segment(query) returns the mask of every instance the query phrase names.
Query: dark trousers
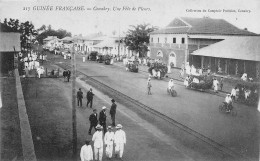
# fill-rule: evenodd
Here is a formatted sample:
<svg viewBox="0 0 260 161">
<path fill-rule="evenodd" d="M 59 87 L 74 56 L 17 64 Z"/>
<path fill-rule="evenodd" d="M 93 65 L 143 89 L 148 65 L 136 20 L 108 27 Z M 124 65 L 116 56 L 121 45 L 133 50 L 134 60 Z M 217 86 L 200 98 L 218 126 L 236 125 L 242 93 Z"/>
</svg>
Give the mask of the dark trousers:
<svg viewBox="0 0 260 161">
<path fill-rule="evenodd" d="M 115 114 L 112 114 L 111 117 L 112 122 L 112 126 L 115 126 Z"/>
<path fill-rule="evenodd" d="M 104 133 L 104 135 L 107 131 L 106 124 L 106 122 L 102 123 L 99 124 L 103 127 Z"/>
<path fill-rule="evenodd" d="M 82 98 L 78 98 L 77 102 L 78 100 L 77 104 L 78 102 L 78 106 L 82 106 Z"/>
<path fill-rule="evenodd" d="M 90 126 L 89 131 L 89 135 L 91 132 L 93 127 L 94 128 L 96 132 L 96 128 L 97 124 L 91 123 Z"/>
<path fill-rule="evenodd" d="M 88 99 L 87 102 L 87 108 L 89 103 L 90 103 L 90 108 L 92 108 L 92 105 L 93 99 Z"/>
<path fill-rule="evenodd" d="M 67 80 L 69 83 L 70 76 L 67 76 Z"/>
</svg>

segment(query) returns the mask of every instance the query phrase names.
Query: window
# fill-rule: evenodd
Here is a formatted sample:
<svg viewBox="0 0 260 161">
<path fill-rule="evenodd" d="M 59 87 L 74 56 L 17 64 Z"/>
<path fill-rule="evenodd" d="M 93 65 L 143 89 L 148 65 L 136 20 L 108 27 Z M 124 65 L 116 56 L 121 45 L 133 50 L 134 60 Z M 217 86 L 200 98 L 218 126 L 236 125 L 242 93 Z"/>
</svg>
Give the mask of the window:
<svg viewBox="0 0 260 161">
<path fill-rule="evenodd" d="M 173 43 L 176 43 L 176 38 L 173 38 Z"/>
<path fill-rule="evenodd" d="M 151 38 L 151 43 L 153 43 L 153 38 Z"/>
<path fill-rule="evenodd" d="M 167 43 L 167 36 L 165 39 L 165 43 Z"/>
<path fill-rule="evenodd" d="M 182 44 L 186 43 L 185 42 L 185 38 L 182 38 Z"/>
<path fill-rule="evenodd" d="M 159 36 L 158 38 L 158 44 L 159 42 Z"/>
</svg>

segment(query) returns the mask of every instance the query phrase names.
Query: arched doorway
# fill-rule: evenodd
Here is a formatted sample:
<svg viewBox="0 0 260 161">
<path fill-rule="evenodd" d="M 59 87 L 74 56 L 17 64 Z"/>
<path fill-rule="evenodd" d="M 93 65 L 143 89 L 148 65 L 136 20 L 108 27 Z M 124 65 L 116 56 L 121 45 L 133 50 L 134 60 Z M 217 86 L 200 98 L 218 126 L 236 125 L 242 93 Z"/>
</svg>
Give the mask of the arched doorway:
<svg viewBox="0 0 260 161">
<path fill-rule="evenodd" d="M 172 68 L 176 67 L 176 54 L 173 52 L 172 51 L 169 55 L 168 68 L 168 73 L 172 72 L 171 71 L 171 67 Z"/>
</svg>

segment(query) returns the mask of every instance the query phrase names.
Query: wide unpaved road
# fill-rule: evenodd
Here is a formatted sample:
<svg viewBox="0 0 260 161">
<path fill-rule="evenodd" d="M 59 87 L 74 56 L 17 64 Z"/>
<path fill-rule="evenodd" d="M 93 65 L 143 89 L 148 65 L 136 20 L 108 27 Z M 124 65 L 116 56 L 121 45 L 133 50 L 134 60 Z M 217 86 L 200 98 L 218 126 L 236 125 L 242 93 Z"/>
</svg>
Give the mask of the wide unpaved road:
<svg viewBox="0 0 260 161">
<path fill-rule="evenodd" d="M 174 98 L 171 97 L 166 94 L 167 82 L 159 80 L 152 80 L 152 91 L 153 95 L 146 95 L 146 87 L 147 75 L 143 73 L 136 73 L 126 72 L 125 69 L 114 65 L 105 65 L 102 63 L 98 63 L 91 61 L 83 62 L 79 55 L 77 58 L 77 69 L 82 72 L 98 80 L 135 99 L 153 108 L 198 132 L 227 147 L 252 159 L 258 160 L 259 156 L 259 121 L 260 115 L 256 108 L 247 106 L 240 104 L 234 104 L 239 114 L 235 117 L 219 113 L 218 108 L 219 104 L 223 102 L 224 98 L 206 93 L 186 89 L 182 86 L 176 85 L 176 89 L 178 93 L 178 97 Z"/>
</svg>

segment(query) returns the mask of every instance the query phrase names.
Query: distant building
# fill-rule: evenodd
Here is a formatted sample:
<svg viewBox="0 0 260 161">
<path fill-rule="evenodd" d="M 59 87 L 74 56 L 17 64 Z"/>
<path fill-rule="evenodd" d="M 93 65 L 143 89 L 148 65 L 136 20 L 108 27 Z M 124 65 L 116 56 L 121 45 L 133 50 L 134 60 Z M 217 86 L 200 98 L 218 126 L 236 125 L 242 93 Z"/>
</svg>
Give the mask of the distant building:
<svg viewBox="0 0 260 161">
<path fill-rule="evenodd" d="M 234 75 L 240 76 L 244 73 L 248 73 L 248 77 L 256 78 L 260 78 L 260 36 L 248 37 L 231 37 L 219 42 L 195 51 L 191 53 L 190 57 L 191 63 L 198 67 L 207 68 L 208 66 L 211 70 L 213 72 L 221 74 Z"/>
<path fill-rule="evenodd" d="M 59 38 L 56 37 L 58 36 L 48 36 L 47 38 L 43 39 L 43 43 L 45 47 L 46 46 L 48 48 L 54 48 L 59 47 L 63 44 L 62 43 Z"/>
<path fill-rule="evenodd" d="M 157 30 L 151 33 L 150 34 L 150 47 L 149 45 L 150 53 L 150 57 L 154 59 L 160 59 L 170 67 L 174 67 L 181 68 L 182 64 L 186 62 L 190 62 L 190 54 L 194 51 L 223 40 L 229 37 L 257 36 L 256 34 L 248 31 L 240 29 L 226 21 L 222 19 L 202 18 L 194 18 L 182 17 L 180 18 L 175 18 L 169 25 L 162 29 Z"/>
</svg>

